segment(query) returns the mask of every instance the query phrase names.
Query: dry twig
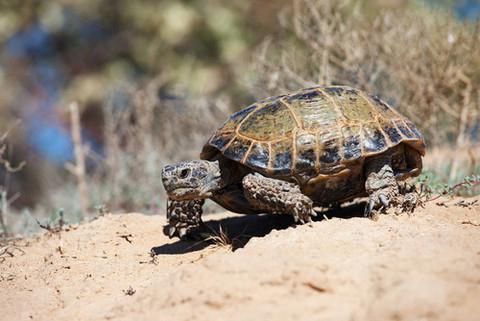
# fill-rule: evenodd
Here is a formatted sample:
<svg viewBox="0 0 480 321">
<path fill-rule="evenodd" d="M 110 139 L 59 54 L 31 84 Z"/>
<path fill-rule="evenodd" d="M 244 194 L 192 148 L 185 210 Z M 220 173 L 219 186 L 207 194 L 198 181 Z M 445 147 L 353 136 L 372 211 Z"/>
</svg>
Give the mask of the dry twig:
<svg viewBox="0 0 480 321">
<path fill-rule="evenodd" d="M 71 118 L 71 133 L 73 141 L 74 146 L 75 160 L 75 164 L 67 164 L 66 168 L 70 171 L 76 176 L 79 196 L 83 216 L 86 217 L 87 215 L 90 202 L 89 200 L 86 180 L 85 159 L 85 155 L 81 137 L 81 131 L 80 116 L 77 102 L 74 102 L 69 105 L 70 114 Z"/>
</svg>

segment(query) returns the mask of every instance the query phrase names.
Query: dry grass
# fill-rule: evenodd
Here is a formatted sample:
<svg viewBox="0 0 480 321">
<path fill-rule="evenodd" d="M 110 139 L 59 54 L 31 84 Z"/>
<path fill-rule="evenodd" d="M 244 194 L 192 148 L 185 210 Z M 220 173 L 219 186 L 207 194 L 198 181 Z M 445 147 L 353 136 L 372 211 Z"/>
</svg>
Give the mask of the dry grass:
<svg viewBox="0 0 480 321">
<path fill-rule="evenodd" d="M 211 228 L 211 233 L 206 237 L 204 241 L 208 242 L 212 242 L 216 246 L 224 248 L 233 249 L 233 244 L 234 240 L 230 237 L 228 233 L 222 226 L 223 225 L 219 225 L 219 230 L 218 232 L 212 229 Z"/>
<path fill-rule="evenodd" d="M 438 174 L 438 178 L 440 181 L 452 183 L 459 182 L 466 176 L 480 173 L 480 145 L 475 145 L 471 146 L 465 146 L 457 148 L 453 146 L 442 146 L 430 148 L 424 162 L 426 168 Z M 454 163 L 459 164 L 454 172 L 452 169 Z"/>
<path fill-rule="evenodd" d="M 106 212 L 130 212 L 158 213 L 164 212 L 166 198 L 161 179 L 161 170 L 168 163 L 191 159 L 198 159 L 202 147 L 211 134 L 230 114 L 228 99 L 220 98 L 200 98 L 177 95 L 174 89 L 170 89 L 167 94 L 165 83 L 161 77 L 136 88 L 123 88 L 119 95 L 103 106 L 105 125 L 104 129 L 105 155 L 97 155 L 80 141 L 78 121 L 72 121 L 72 130 L 76 136 L 75 143 L 76 156 L 75 164 L 65 164 L 72 176 L 70 180 L 65 179 L 56 189 L 50 191 L 48 198 L 34 208 L 0 215 L 0 222 L 9 220 L 8 224 L 3 224 L 14 234 L 32 233 L 40 230 L 36 220 L 56 221 L 58 210 L 64 211 L 66 223 L 73 223 L 91 219 Z M 216 206 L 213 202 L 207 202 L 205 212 L 215 211 Z M 85 172 L 78 170 L 83 158 L 81 154 L 85 154 Z M 8 203 L 2 201 L 2 190 L 0 190 L 0 205 Z M 77 116 L 72 112 L 72 120 Z"/>
<path fill-rule="evenodd" d="M 426 12 L 425 8 L 411 8 L 401 11 L 383 10 L 372 20 L 363 14 L 358 1 L 327 1 L 295 0 L 292 11 L 285 12 L 281 19 L 283 31 L 279 37 L 267 39 L 258 50 L 253 67 L 255 78 L 249 82 L 249 88 L 255 96 L 262 97 L 316 84 L 342 84 L 351 85 L 379 95 L 419 125 L 425 135 L 430 146 L 450 144 L 465 147 L 479 138 L 480 114 L 480 46 L 479 26 L 460 22 L 448 14 L 439 12 Z M 458 164 L 453 164 L 454 171 Z"/>
<path fill-rule="evenodd" d="M 71 134 L 74 146 L 75 164 L 67 163 L 66 166 L 75 177 L 76 175 L 78 190 L 79 200 L 82 211 L 82 216 L 87 216 L 89 205 L 90 203 L 87 190 L 86 177 L 86 172 L 84 147 L 82 143 L 81 132 L 80 115 L 77 103 L 71 103 L 69 107 L 71 119 Z"/>
<path fill-rule="evenodd" d="M 231 251 L 235 251 L 237 249 L 242 247 L 252 236 L 245 234 L 246 227 L 239 233 L 234 235 L 227 230 L 222 224 L 218 224 L 218 229 L 211 227 L 207 225 L 209 231 L 205 233 L 201 233 L 198 235 L 202 238 L 202 242 L 211 242 L 214 246 L 227 249 Z"/>
<path fill-rule="evenodd" d="M 0 236 L 1 238 L 8 237 L 10 233 L 9 226 L 10 225 L 7 217 L 9 213 L 10 204 L 20 195 L 16 194 L 9 196 L 7 192 L 8 185 L 8 181 L 11 174 L 19 171 L 25 166 L 25 162 L 22 162 L 16 165 L 12 165 L 8 158 L 8 145 L 7 140 L 10 129 L 0 137 L 0 166 L 2 167 L 2 171 L 4 171 L 5 181 L 0 184 L 0 229 L 1 227 Z"/>
<path fill-rule="evenodd" d="M 163 166 L 170 162 L 197 158 L 203 145 L 217 126 L 225 120 L 230 111 L 225 101 L 201 98 L 183 97 L 162 93 L 164 82 L 159 78 L 138 89 L 127 89 L 122 104 L 112 102 L 105 108 L 105 136 L 106 158 L 102 160 L 100 168 L 90 181 L 101 189 L 94 194 L 94 204 L 106 204 L 109 209 L 138 210 L 150 209 L 154 211 L 160 206 L 164 205 L 164 192 L 160 176 Z"/>
</svg>

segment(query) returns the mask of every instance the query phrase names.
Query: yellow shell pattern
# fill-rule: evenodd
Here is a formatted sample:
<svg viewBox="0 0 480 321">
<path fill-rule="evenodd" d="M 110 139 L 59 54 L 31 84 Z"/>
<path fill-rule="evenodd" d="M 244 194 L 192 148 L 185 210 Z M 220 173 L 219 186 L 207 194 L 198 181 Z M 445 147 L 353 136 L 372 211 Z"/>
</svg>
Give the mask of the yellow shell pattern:
<svg viewBox="0 0 480 321">
<path fill-rule="evenodd" d="M 414 124 L 378 98 L 353 88 L 344 86 L 331 86 L 310 88 L 260 101 L 234 114 L 215 132 L 206 145 L 209 148 L 213 147 L 230 159 L 241 163 L 257 171 L 276 176 L 286 176 L 304 172 L 323 174 L 334 174 L 340 168 L 348 167 L 348 163 L 370 156 L 379 154 L 401 143 L 406 143 L 423 155 L 425 146 L 423 137 Z M 200 157 L 207 158 L 205 153 Z"/>
</svg>

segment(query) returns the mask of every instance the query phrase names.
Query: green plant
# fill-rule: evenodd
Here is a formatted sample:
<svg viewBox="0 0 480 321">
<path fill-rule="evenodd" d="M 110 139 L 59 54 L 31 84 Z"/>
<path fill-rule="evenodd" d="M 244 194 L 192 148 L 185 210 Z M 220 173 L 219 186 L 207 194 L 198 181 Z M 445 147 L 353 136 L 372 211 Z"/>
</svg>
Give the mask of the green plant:
<svg viewBox="0 0 480 321">
<path fill-rule="evenodd" d="M 438 199 L 443 196 L 447 196 L 451 197 L 460 195 L 471 196 L 480 193 L 476 189 L 480 184 L 480 175 L 473 175 L 467 176 L 460 182 L 453 184 L 447 184 L 438 179 L 434 172 L 427 172 L 422 173 L 419 177 L 415 179 L 415 182 L 419 187 L 421 194 L 425 196 L 426 201 L 433 201 Z"/>
</svg>

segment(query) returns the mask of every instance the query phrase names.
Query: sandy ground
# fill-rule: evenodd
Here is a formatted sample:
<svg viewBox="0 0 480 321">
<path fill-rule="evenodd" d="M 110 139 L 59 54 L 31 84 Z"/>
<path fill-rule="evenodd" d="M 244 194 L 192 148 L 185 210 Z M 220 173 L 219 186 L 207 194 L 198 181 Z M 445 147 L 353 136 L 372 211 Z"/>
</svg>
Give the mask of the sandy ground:
<svg viewBox="0 0 480 321">
<path fill-rule="evenodd" d="M 383 215 L 376 221 L 357 217 L 324 219 L 307 226 L 290 227 L 291 219 L 285 216 L 236 216 L 229 214 L 205 217 L 215 232 L 220 223 L 234 241 L 234 252 L 230 246 L 172 240 L 163 235 L 164 217 L 138 214 L 107 215 L 92 222 L 57 233 L 19 241 L 0 247 L 0 320 L 289 320 L 480 320 L 480 205 L 467 206 L 455 205 L 460 198 L 439 205 L 431 203 L 413 215 Z M 361 215 L 361 208 L 353 207 L 336 213 L 345 216 Z M 149 254 L 152 248 L 156 255 Z"/>
</svg>

